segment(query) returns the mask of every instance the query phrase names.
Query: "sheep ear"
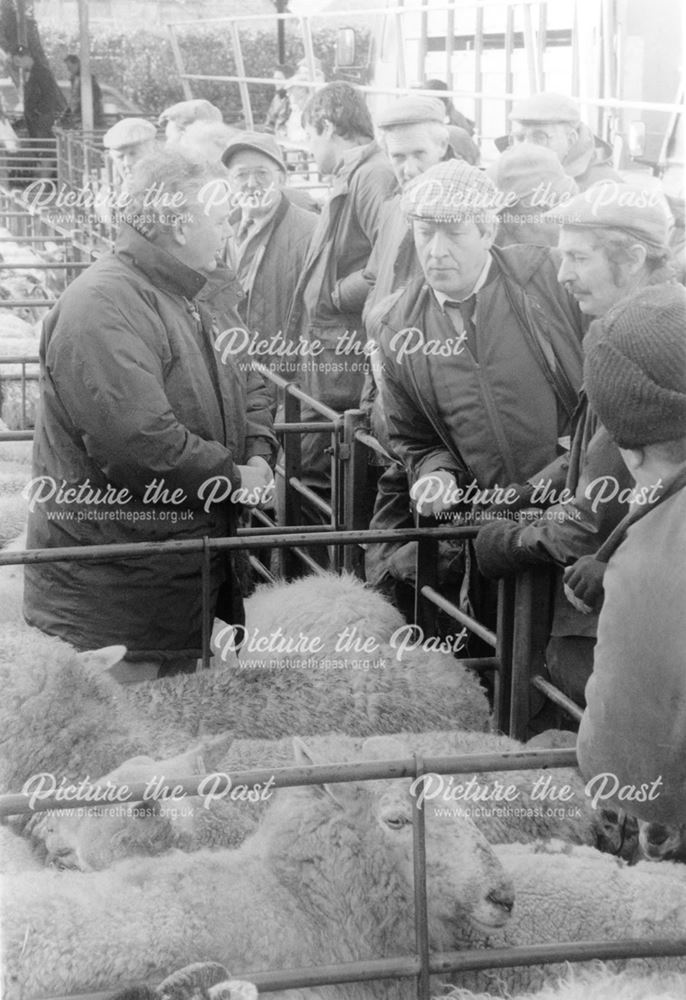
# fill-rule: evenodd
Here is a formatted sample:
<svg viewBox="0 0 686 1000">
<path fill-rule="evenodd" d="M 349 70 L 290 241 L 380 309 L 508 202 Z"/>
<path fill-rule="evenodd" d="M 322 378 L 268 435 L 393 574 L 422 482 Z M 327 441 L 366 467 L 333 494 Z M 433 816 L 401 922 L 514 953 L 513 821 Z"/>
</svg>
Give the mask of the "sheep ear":
<svg viewBox="0 0 686 1000">
<path fill-rule="evenodd" d="M 311 766 L 319 762 L 314 760 L 309 749 L 300 738 L 294 736 L 293 743 L 295 763 L 301 766 Z M 308 786 L 313 793 L 319 797 L 327 797 L 333 800 L 338 807 L 343 808 L 343 804 L 327 783 Z"/>
<path fill-rule="evenodd" d="M 81 653 L 77 653 L 76 657 L 82 665 L 92 672 L 97 674 L 106 672 L 123 658 L 127 651 L 126 646 L 120 645 L 113 645 L 95 650 L 89 650 Z"/>
</svg>

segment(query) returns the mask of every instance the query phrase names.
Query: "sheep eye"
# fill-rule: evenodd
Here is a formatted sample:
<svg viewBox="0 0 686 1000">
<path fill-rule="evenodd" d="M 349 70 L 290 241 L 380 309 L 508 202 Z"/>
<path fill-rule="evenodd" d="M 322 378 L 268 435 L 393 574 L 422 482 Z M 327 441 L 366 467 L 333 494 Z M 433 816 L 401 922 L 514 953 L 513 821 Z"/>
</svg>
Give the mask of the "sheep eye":
<svg viewBox="0 0 686 1000">
<path fill-rule="evenodd" d="M 399 816 L 389 817 L 385 819 L 386 825 L 392 829 L 397 830 L 402 828 L 410 823 L 409 817 L 398 815 Z"/>
</svg>

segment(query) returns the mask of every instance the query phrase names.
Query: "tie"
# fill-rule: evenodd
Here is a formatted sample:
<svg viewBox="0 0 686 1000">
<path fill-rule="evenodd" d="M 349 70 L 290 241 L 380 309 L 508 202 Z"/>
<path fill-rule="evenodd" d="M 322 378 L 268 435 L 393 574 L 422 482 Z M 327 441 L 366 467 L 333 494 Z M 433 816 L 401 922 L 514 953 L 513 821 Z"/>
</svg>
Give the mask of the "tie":
<svg viewBox="0 0 686 1000">
<path fill-rule="evenodd" d="M 464 330 L 467 335 L 467 345 L 474 359 L 477 360 L 477 344 L 476 331 L 473 320 L 473 315 L 476 303 L 475 294 L 462 301 L 445 300 L 444 309 L 448 314 L 456 330 L 460 333 Z M 461 319 L 459 323 L 456 322 L 457 318 L 455 314 L 455 310 L 459 311 Z"/>
</svg>

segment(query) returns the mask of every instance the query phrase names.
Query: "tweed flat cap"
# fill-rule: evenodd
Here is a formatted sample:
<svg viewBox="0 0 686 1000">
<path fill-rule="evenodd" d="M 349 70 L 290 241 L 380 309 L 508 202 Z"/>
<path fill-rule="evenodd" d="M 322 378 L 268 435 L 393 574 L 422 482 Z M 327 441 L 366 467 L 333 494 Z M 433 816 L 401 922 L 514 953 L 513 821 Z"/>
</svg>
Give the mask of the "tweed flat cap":
<svg viewBox="0 0 686 1000">
<path fill-rule="evenodd" d="M 401 98 L 383 110 L 378 116 L 376 122 L 377 127 L 381 129 L 387 129 L 399 126 L 432 122 L 445 123 L 446 111 L 442 101 L 433 98 L 418 96 L 408 96 Z"/>
<path fill-rule="evenodd" d="M 551 92 L 544 92 L 515 101 L 508 120 L 515 121 L 542 123 L 547 122 L 557 122 L 578 123 L 580 119 L 580 111 L 577 102 L 567 96 Z"/>
<path fill-rule="evenodd" d="M 519 200 L 529 197 L 538 191 L 546 195 L 547 200 L 538 202 L 541 208 L 557 204 L 563 195 L 572 196 L 578 192 L 577 184 L 564 170 L 556 153 L 546 147 L 530 143 L 520 143 L 508 148 L 487 170 L 487 174 L 504 194 L 511 196 L 511 200 Z"/>
<path fill-rule="evenodd" d="M 659 189 L 609 181 L 601 181 L 560 206 L 545 213 L 544 219 L 565 226 L 594 229 L 609 228 L 622 230 L 647 246 L 659 249 L 666 249 L 673 220 L 666 200 Z"/>
<path fill-rule="evenodd" d="M 172 121 L 179 125 L 186 126 L 192 122 L 198 120 L 221 121 L 222 117 L 221 111 L 210 102 L 204 99 L 195 99 L 176 103 L 164 110 L 159 117 L 159 124 L 164 125 L 167 121 Z"/>
<path fill-rule="evenodd" d="M 149 141 L 155 138 L 157 130 L 152 123 L 144 119 L 135 117 L 122 119 L 110 128 L 103 137 L 103 144 L 105 148 L 115 150 Z"/>
<path fill-rule="evenodd" d="M 462 160 L 453 159 L 438 163 L 413 180 L 403 193 L 401 207 L 404 213 L 410 218 L 441 222 L 452 222 L 464 220 L 475 220 L 483 214 L 492 212 L 498 207 L 499 195 L 496 187 L 482 171 Z"/>
<path fill-rule="evenodd" d="M 250 132 L 240 132 L 229 143 L 221 157 L 223 164 L 228 167 L 231 159 L 234 155 L 242 150 L 256 151 L 270 158 L 282 171 L 286 171 L 283 155 L 278 144 L 272 135 L 268 133 Z"/>
<path fill-rule="evenodd" d="M 686 437 L 686 289 L 680 285 L 661 284 L 644 288 L 609 311 L 606 316 L 593 322 L 584 341 L 584 381 L 590 404 L 619 447 L 634 448 Z"/>
</svg>

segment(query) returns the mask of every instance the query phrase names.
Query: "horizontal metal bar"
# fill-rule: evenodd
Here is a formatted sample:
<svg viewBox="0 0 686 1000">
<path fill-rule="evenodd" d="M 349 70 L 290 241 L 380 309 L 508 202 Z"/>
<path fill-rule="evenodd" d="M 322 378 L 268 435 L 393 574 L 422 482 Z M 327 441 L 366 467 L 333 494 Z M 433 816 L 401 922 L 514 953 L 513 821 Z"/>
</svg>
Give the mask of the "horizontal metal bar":
<svg viewBox="0 0 686 1000">
<path fill-rule="evenodd" d="M 231 787 L 269 784 L 273 788 L 394 778 L 417 777 L 417 762 L 414 756 L 376 761 L 368 761 L 281 768 L 253 768 L 240 772 L 230 773 Z M 444 755 L 424 758 L 423 773 L 452 774 L 462 773 L 517 770 L 530 768 L 573 767 L 577 763 L 576 750 L 563 748 L 552 750 L 526 750 L 498 753 Z M 28 812 L 38 812 L 56 808 L 68 810 L 99 805 L 142 801 L 150 782 L 136 782 L 122 786 L 121 797 L 113 797 L 116 793 L 110 790 L 107 797 L 93 798 L 97 781 L 91 781 L 91 792 L 65 800 L 59 794 L 38 799 L 29 809 L 30 796 L 22 792 L 0 795 L 0 817 Z M 175 795 L 198 795 L 207 775 L 184 776 L 171 774 L 162 776 L 167 787 L 174 788 Z M 81 787 L 77 783 L 74 787 L 75 792 Z M 219 786 L 214 793 L 220 795 Z"/>
<path fill-rule="evenodd" d="M 11 308 L 17 307 L 40 306 L 50 307 L 56 303 L 58 299 L 0 299 L 0 307 Z"/>
<path fill-rule="evenodd" d="M 0 432 L 0 443 L 8 442 L 33 440 L 34 434 L 34 430 L 28 430 L 24 431 L 16 431 Z"/>
<path fill-rule="evenodd" d="M 497 644 L 497 637 L 495 633 L 488 629 L 472 617 L 463 612 L 452 603 L 443 597 L 433 587 L 425 586 L 421 588 L 420 594 L 463 625 L 495 649 Z"/>
<path fill-rule="evenodd" d="M 74 546 L 49 549 L 24 550 L 10 552 L 0 549 L 0 565 L 27 563 L 57 562 L 65 560 L 86 561 L 100 560 L 103 556 L 115 559 L 157 553 L 199 552 L 203 550 L 203 539 L 190 539 L 181 541 L 132 543 L 90 546 Z M 311 533 L 294 531 L 282 536 L 273 536 L 268 540 L 259 538 L 260 547 L 290 547 L 294 542 L 302 544 L 355 544 L 374 541 L 406 541 L 432 537 L 439 540 L 473 536 L 477 532 L 474 528 L 463 526 L 458 528 L 452 527 L 346 531 L 323 530 Z M 209 548 L 219 550 L 243 549 L 255 544 L 251 538 L 233 537 L 209 538 Z"/>
<path fill-rule="evenodd" d="M 40 358 L 36 355 L 33 356 L 21 355 L 0 357 L 0 365 L 13 364 L 25 364 L 27 365 L 31 364 L 35 365 L 39 364 Z"/>
<path fill-rule="evenodd" d="M 474 658 L 458 658 L 458 662 L 464 667 L 475 670 L 479 672 L 485 672 L 490 670 L 494 670 L 498 671 L 502 669 L 501 660 L 497 657 L 476 657 Z"/>
<path fill-rule="evenodd" d="M 547 681 L 541 676 L 537 676 L 532 679 L 531 684 L 545 695 L 552 702 L 563 709 L 573 718 L 578 721 L 582 720 L 584 710 L 556 687 Z"/>
<path fill-rule="evenodd" d="M 85 268 L 91 266 L 91 262 L 72 261 L 68 262 L 63 261 L 51 263 L 42 261 L 38 262 L 27 262 L 19 263 L 11 261 L 0 261 L 0 269 L 5 270 L 52 270 L 80 268 Z"/>
<path fill-rule="evenodd" d="M 331 421 L 326 421 L 310 422 L 302 421 L 300 422 L 287 423 L 279 422 L 275 423 L 273 428 L 275 433 L 285 433 L 325 431 L 331 431 L 336 425 Z"/>
</svg>

